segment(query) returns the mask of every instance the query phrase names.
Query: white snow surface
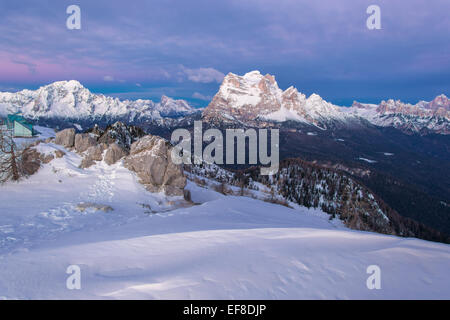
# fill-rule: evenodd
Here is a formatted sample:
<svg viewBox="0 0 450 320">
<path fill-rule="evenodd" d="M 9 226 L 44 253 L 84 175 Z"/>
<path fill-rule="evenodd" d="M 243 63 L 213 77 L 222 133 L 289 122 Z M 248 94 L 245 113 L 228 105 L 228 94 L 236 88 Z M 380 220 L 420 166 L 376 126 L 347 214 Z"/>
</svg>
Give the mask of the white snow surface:
<svg viewBox="0 0 450 320">
<path fill-rule="evenodd" d="M 226 196 L 188 181 L 188 187 L 196 205 L 187 205 L 182 199 L 148 192 L 138 182 L 138 178 L 119 163 L 110 167 L 101 161 L 89 169 L 79 169 L 80 156 L 52 143 L 38 145 L 39 151 L 49 153 L 61 148 L 67 155 L 44 165 L 38 173 L 26 180 L 0 186 L 0 298 L 7 299 L 405 299 L 450 298 L 450 245 L 350 230 L 328 219 L 328 215 L 320 211 L 297 206 L 290 208 L 246 197 Z M 365 271 L 369 265 L 378 265 L 381 269 L 381 290 L 370 290 L 365 286 L 368 275 Z M 81 267 L 81 290 L 66 289 L 67 269 L 71 264 Z M 84 211 L 77 210 L 77 205 L 84 202 L 112 207 L 113 211 L 105 212 L 91 208 Z"/>
</svg>

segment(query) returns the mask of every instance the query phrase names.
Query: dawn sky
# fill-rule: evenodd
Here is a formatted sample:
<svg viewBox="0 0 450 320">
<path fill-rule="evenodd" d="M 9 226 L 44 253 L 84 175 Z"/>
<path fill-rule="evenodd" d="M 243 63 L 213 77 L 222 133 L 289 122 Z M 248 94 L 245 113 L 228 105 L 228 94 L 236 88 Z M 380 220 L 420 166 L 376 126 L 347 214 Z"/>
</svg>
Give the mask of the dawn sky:
<svg viewBox="0 0 450 320">
<path fill-rule="evenodd" d="M 92 91 L 124 98 L 148 98 L 158 101 L 162 94 L 187 100 L 199 106 L 205 106 L 217 90 L 224 75 L 230 72 L 241 74 L 254 70 L 274 74 L 282 90 L 292 85 L 305 94 L 317 93 L 327 100 L 340 105 L 350 105 L 352 101 L 377 102 L 391 97 L 413 103 L 423 99 L 430 100 L 437 95 L 450 93 L 450 1 L 446 0 L 341 0 L 306 1 L 302 0 L 200 0 L 60 1 L 0 0 L 0 91 L 15 91 L 25 88 L 33 89 L 54 81 L 76 79 Z M 367 6 L 375 4 L 381 7 L 381 30 L 369 30 L 366 26 Z M 66 8 L 73 3 L 81 8 L 81 30 L 68 30 Z"/>
</svg>

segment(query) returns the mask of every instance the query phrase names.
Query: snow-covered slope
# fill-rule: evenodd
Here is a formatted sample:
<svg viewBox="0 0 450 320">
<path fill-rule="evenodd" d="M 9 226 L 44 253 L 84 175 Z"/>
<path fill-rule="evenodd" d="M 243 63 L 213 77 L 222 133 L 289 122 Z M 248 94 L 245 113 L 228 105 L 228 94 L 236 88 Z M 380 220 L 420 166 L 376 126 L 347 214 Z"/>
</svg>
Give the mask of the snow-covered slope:
<svg viewBox="0 0 450 320">
<path fill-rule="evenodd" d="M 150 100 L 144 100 L 140 99 L 135 101 L 127 100 L 122 101 L 116 98 L 109 97 L 99 94 L 94 94 L 84 87 L 78 81 L 73 80 L 69 81 L 59 81 L 42 87 L 34 91 L 28 90 L 24 90 L 16 93 L 0 92 L 0 116 L 18 111 L 22 112 L 25 117 L 33 119 L 44 118 L 58 118 L 74 120 L 117 119 L 126 119 L 129 121 L 133 121 L 141 119 L 159 119 L 162 117 L 179 117 L 192 113 L 196 110 L 183 100 L 174 100 L 165 96 L 162 97 L 160 102 L 156 103 Z"/>
<path fill-rule="evenodd" d="M 268 121 L 283 122 L 291 120 L 326 128 L 333 124 L 354 123 L 364 119 L 377 126 L 392 126 L 406 131 L 423 133 L 432 132 L 446 134 L 450 134 L 450 100 L 444 95 L 440 95 L 430 102 L 422 101 L 415 105 L 406 104 L 399 101 L 390 100 L 382 102 L 378 105 L 363 104 L 355 102 L 351 108 L 336 106 L 326 101 L 316 94 L 307 97 L 295 88 L 290 87 L 284 91 L 279 88 L 274 76 L 268 74 L 264 76 L 258 71 L 253 71 L 241 76 L 230 73 L 225 77 L 218 92 L 203 113 L 204 118 L 210 121 L 230 122 L 237 121 L 247 123 L 256 124 L 261 121 Z"/>
<path fill-rule="evenodd" d="M 49 153 L 58 148 L 67 154 L 47 164 L 27 180 L 0 186 L 0 297 L 8 299 L 123 299 L 127 298 L 148 299 L 317 299 L 366 298 L 370 299 L 427 298 L 449 299 L 450 245 L 349 230 L 318 209 L 290 208 L 246 197 L 226 196 L 190 181 L 187 186 L 196 205 L 190 204 L 179 198 L 149 193 L 137 181 L 137 177 L 118 163 L 112 167 L 100 162 L 88 169 L 79 169 L 80 156 L 53 143 L 41 143 L 37 147 L 41 153 Z M 81 268 L 81 290 L 70 290 L 66 288 L 67 269 L 72 264 Z M 381 290 L 369 290 L 365 284 L 369 275 L 365 272 L 370 265 L 378 265 L 381 269 Z"/>
</svg>

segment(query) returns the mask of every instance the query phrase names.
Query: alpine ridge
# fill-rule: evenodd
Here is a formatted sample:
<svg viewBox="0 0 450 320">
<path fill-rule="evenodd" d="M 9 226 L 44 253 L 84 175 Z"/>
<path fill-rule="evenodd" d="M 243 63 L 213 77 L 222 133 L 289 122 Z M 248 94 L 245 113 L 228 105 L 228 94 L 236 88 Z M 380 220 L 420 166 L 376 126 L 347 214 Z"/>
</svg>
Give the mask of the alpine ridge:
<svg viewBox="0 0 450 320">
<path fill-rule="evenodd" d="M 157 120 L 165 118 L 176 118 L 188 115 L 197 111 L 184 100 L 175 100 L 163 95 L 161 100 L 158 104 L 150 100 L 120 100 L 120 99 L 92 93 L 79 82 L 74 80 L 69 81 L 59 81 L 42 87 L 34 91 L 30 90 L 24 90 L 16 93 L 0 92 L 0 117 L 10 113 L 20 112 L 26 117 L 33 120 L 46 119 L 61 119 L 73 121 L 80 120 L 93 120 L 106 119 L 112 123 L 118 120 L 129 122 L 141 122 L 147 120 Z"/>
<path fill-rule="evenodd" d="M 225 77 L 218 92 L 208 106 L 203 112 L 203 116 L 207 121 L 227 123 L 240 122 L 258 126 L 267 122 L 280 123 L 290 120 L 316 126 L 323 129 L 367 121 L 373 125 L 384 127 L 393 127 L 409 133 L 413 132 L 423 134 L 429 133 L 450 134 L 450 100 L 444 95 L 440 95 L 430 102 L 421 101 L 415 105 L 404 103 L 398 100 L 383 101 L 378 105 L 360 103 L 355 101 L 351 107 L 343 107 L 334 105 L 324 100 L 317 94 L 313 94 L 308 97 L 292 86 L 284 91 L 279 88 L 274 76 L 268 74 L 263 75 L 258 71 L 253 71 L 241 76 L 231 73 Z"/>
</svg>

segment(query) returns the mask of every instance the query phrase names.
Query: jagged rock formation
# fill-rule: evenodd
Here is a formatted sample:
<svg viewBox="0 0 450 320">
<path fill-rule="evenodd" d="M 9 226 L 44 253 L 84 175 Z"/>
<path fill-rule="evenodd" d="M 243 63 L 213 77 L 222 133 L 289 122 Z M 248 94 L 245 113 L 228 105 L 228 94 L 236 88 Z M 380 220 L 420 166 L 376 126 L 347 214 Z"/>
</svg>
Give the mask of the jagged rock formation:
<svg viewBox="0 0 450 320">
<path fill-rule="evenodd" d="M 171 159 L 171 152 L 172 148 L 167 140 L 157 136 L 147 135 L 143 136 L 143 131 L 137 127 L 127 125 L 118 122 L 103 130 L 96 126 L 88 133 L 76 134 L 72 128 L 57 132 L 55 142 L 56 143 L 72 149 L 84 156 L 79 168 L 87 168 L 95 164 L 96 161 L 104 161 L 109 165 L 115 164 L 119 160 L 124 158 L 124 166 L 136 173 L 148 191 L 155 192 L 163 192 L 169 195 L 176 196 L 183 196 L 186 182 L 181 166 L 173 163 Z"/>
<path fill-rule="evenodd" d="M 430 102 L 422 101 L 414 105 L 404 103 L 399 100 L 390 99 L 386 101 L 382 101 L 379 105 L 363 104 L 356 102 L 353 103 L 352 107 L 347 110 L 355 116 L 360 116 L 368 120 L 373 124 L 384 127 L 394 127 L 408 133 L 415 132 L 425 134 L 429 133 L 450 134 L 450 100 L 444 95 L 440 95 Z"/>
<path fill-rule="evenodd" d="M 96 145 L 97 145 L 97 139 L 93 136 L 87 133 L 82 133 L 84 134 L 76 134 L 75 137 L 75 141 L 74 146 L 76 151 L 80 153 L 81 153 Z"/>
<path fill-rule="evenodd" d="M 111 165 L 115 163 L 121 159 L 122 158 L 128 155 L 128 152 L 117 144 L 115 143 L 111 143 L 113 144 L 110 144 L 106 152 L 104 157 L 104 161 L 109 165 Z"/>
<path fill-rule="evenodd" d="M 71 128 L 56 132 L 55 143 L 63 146 L 67 148 L 70 148 L 74 146 L 75 142 L 75 129 Z"/>
<path fill-rule="evenodd" d="M 103 151 L 108 147 L 105 143 L 101 143 L 89 147 L 86 151 L 84 155 L 84 157 L 80 166 L 82 168 L 87 168 L 95 164 L 96 161 L 102 161 L 103 159 Z"/>
<path fill-rule="evenodd" d="M 155 136 L 147 135 L 131 145 L 130 155 L 125 158 L 124 163 L 125 167 L 137 173 L 138 177 L 150 192 L 164 192 L 169 195 L 182 196 L 184 188 L 186 184 L 186 179 L 183 173 L 181 166 L 173 163 L 171 159 L 171 152 L 172 148 L 166 139 Z"/>
<path fill-rule="evenodd" d="M 103 161 L 103 153 L 106 149 L 105 158 L 107 164 L 112 165 L 125 156 L 129 154 L 129 150 L 132 143 L 145 135 L 145 133 L 141 128 L 134 126 L 128 126 L 121 122 L 117 122 L 107 127 L 105 130 L 96 125 L 85 133 L 80 133 L 76 134 L 73 128 L 63 130 L 56 133 L 55 143 L 63 146 L 67 148 L 74 148 L 76 152 L 84 155 L 80 168 L 87 168 L 95 164 L 95 161 Z"/>
<path fill-rule="evenodd" d="M 314 94 L 307 98 L 304 94 L 300 93 L 296 88 L 290 87 L 284 91 L 279 88 L 274 76 L 268 74 L 264 76 L 258 71 L 253 71 L 241 76 L 230 73 L 226 76 L 218 92 L 214 97 L 212 101 L 203 112 L 203 116 L 205 120 L 215 122 L 227 122 L 240 121 L 245 123 L 256 124 L 259 122 L 269 121 L 282 122 L 289 120 L 303 122 L 309 124 L 325 126 L 327 122 L 334 121 L 344 121 L 348 118 L 346 114 L 341 112 L 339 108 L 325 101 L 318 95 Z"/>
<path fill-rule="evenodd" d="M 121 122 L 117 122 L 107 127 L 104 131 L 96 127 L 92 128 L 92 133 L 99 135 L 98 136 L 98 141 L 109 145 L 115 143 L 125 149 L 129 149 L 132 143 L 136 141 L 142 137 L 146 135 L 146 134 L 140 127 L 132 125 L 127 125 Z"/>
</svg>

